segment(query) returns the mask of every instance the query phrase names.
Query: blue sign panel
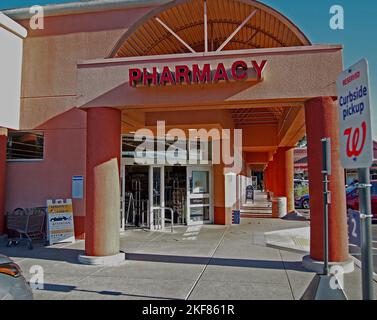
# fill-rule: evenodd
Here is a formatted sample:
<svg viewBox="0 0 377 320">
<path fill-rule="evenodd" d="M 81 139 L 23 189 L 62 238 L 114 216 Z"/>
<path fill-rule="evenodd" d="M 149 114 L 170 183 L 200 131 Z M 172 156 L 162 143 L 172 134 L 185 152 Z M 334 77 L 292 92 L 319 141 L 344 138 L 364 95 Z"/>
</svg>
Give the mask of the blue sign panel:
<svg viewBox="0 0 377 320">
<path fill-rule="evenodd" d="M 361 225 L 360 212 L 352 210 L 348 210 L 348 229 L 349 243 L 355 245 L 359 247 L 361 247 Z"/>
<path fill-rule="evenodd" d="M 240 223 L 240 211 L 238 210 L 233 210 L 232 213 L 232 224 L 239 225 Z"/>
<path fill-rule="evenodd" d="M 83 199 L 84 193 L 84 177 L 82 176 L 73 176 L 72 179 L 72 198 L 75 199 Z"/>
</svg>

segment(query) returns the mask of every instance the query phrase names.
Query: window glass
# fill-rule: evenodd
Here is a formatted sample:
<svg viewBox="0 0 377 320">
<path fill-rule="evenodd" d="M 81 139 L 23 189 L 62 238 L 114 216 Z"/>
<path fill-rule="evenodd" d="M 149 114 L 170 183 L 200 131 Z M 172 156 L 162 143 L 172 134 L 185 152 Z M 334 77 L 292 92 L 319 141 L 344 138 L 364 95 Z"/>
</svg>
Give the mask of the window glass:
<svg viewBox="0 0 377 320">
<path fill-rule="evenodd" d="M 7 160 L 42 160 L 44 156 L 44 136 L 42 132 L 29 132 L 13 131 L 8 132 L 7 153 Z"/>
<path fill-rule="evenodd" d="M 193 171 L 192 174 L 192 193 L 197 194 L 204 194 L 209 193 L 209 172 L 207 171 Z"/>
<path fill-rule="evenodd" d="M 212 160 L 212 143 L 210 142 L 206 143 L 197 141 L 188 143 L 187 141 L 180 141 L 168 139 L 164 140 L 159 140 L 152 138 L 145 139 L 142 141 L 135 141 L 133 135 L 124 135 L 122 138 L 122 158 L 143 158 L 156 160 L 159 159 L 164 159 L 170 163 L 177 161 L 185 163 L 190 159 L 193 160 L 202 161 L 205 163 Z M 136 154 L 136 148 L 144 142 L 147 142 L 152 150 L 139 152 L 141 153 Z"/>
</svg>

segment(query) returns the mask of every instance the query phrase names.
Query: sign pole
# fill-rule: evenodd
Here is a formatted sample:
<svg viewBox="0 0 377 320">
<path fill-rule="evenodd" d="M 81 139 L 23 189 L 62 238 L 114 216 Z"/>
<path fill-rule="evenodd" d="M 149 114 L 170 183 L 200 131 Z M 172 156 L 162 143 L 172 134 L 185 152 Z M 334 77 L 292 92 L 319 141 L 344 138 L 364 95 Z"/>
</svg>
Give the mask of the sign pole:
<svg viewBox="0 0 377 320">
<path fill-rule="evenodd" d="M 361 249 L 362 271 L 362 291 L 364 300 L 373 300 L 373 270 L 372 237 L 371 224 L 372 220 L 371 205 L 370 167 L 373 165 L 373 142 L 372 135 L 371 106 L 370 95 L 371 87 L 369 81 L 369 68 L 367 59 L 363 59 L 344 71 L 339 76 L 337 80 L 337 84 L 339 107 L 340 133 L 340 152 L 342 164 L 345 169 L 358 169 L 359 183 L 358 182 L 360 209 Z"/>
<path fill-rule="evenodd" d="M 328 206 L 330 203 L 330 193 L 328 187 L 329 182 L 328 177 L 331 173 L 331 153 L 330 149 L 331 147 L 331 143 L 329 138 L 325 138 L 321 140 L 322 144 L 323 168 L 322 172 L 323 176 L 324 200 L 324 267 L 323 274 L 328 276 L 329 272 L 329 239 L 328 220 L 328 216 L 329 210 Z"/>
<path fill-rule="evenodd" d="M 313 279 L 304 293 L 301 300 L 347 300 L 347 298 L 342 287 L 339 283 L 339 281 L 334 274 L 330 274 L 329 269 L 329 239 L 328 220 L 329 210 L 328 206 L 331 202 L 331 194 L 328 187 L 329 182 L 328 177 L 331 176 L 331 138 L 321 138 L 322 148 L 322 169 L 323 181 L 324 203 L 324 263 L 323 274 L 318 273 Z M 334 288 L 334 281 L 338 281 L 336 286 Z"/>
<path fill-rule="evenodd" d="M 362 168 L 358 169 L 359 183 L 358 182 L 360 205 L 361 231 L 362 239 L 361 251 L 362 259 L 362 282 L 363 300 L 373 300 L 374 293 L 373 290 L 373 263 L 372 240 L 372 230 L 371 226 L 372 222 L 371 203 L 371 194 L 370 173 L 369 168 Z"/>
</svg>

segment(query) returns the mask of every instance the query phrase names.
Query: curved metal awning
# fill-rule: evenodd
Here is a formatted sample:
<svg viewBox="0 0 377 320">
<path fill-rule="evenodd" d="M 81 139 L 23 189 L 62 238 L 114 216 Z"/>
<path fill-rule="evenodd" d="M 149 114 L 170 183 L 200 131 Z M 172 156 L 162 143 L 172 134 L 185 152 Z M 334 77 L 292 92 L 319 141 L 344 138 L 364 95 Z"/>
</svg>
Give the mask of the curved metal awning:
<svg viewBox="0 0 377 320">
<path fill-rule="evenodd" d="M 110 57 L 125 57 L 159 55 L 181 53 L 264 48 L 284 47 L 310 45 L 311 43 L 301 30 L 287 18 L 270 7 L 253 0 L 176 0 L 166 5 L 156 8 L 140 20 L 123 35 L 112 51 Z"/>
</svg>

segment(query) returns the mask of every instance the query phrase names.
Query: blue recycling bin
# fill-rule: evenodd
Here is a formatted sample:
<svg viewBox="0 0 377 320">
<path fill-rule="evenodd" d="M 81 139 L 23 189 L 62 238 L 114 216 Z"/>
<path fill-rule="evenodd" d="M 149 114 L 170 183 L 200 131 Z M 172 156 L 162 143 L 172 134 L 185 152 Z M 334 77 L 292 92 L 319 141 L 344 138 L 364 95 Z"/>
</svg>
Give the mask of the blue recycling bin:
<svg viewBox="0 0 377 320">
<path fill-rule="evenodd" d="M 238 210 L 232 210 L 232 224 L 237 225 L 241 224 L 240 223 L 240 211 Z"/>
</svg>

